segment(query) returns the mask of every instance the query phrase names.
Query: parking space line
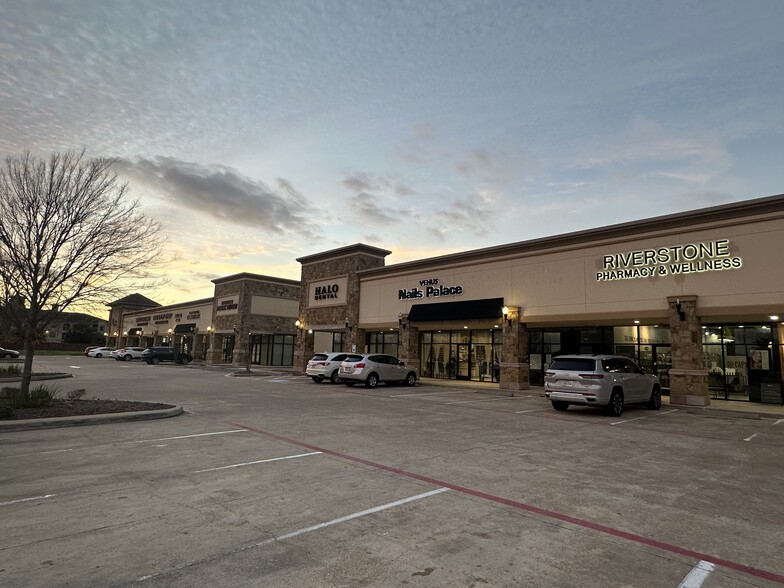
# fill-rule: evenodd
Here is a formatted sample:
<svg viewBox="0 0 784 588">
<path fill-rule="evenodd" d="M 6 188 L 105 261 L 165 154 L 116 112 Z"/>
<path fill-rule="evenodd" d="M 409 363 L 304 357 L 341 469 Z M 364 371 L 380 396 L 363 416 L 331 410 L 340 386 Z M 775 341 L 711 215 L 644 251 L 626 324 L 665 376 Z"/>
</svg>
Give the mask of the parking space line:
<svg viewBox="0 0 784 588">
<path fill-rule="evenodd" d="M 0 506 L 5 506 L 25 502 L 37 500 L 42 499 L 46 499 L 57 496 L 57 494 L 48 494 L 34 497 L 19 499 L 10 501 L 0 502 Z"/>
<path fill-rule="evenodd" d="M 677 411 L 680 409 L 674 409 L 672 410 L 663 412 L 659 412 L 651 414 L 648 414 L 644 416 L 634 418 L 621 421 L 617 421 L 609 424 L 614 425 L 621 424 L 651 417 L 659 416 L 672 413 Z"/>
<path fill-rule="evenodd" d="M 252 549 L 261 547 L 286 540 L 365 516 L 400 506 L 445 492 L 449 488 L 439 488 L 434 490 L 347 515 L 277 536 L 262 541 L 240 546 L 234 549 L 226 551 L 198 560 L 176 566 L 148 575 L 137 578 L 136 582 L 143 582 L 183 570 L 196 565 L 207 563 Z"/>
<path fill-rule="evenodd" d="M 446 390 L 444 391 L 433 392 L 425 393 L 418 393 L 414 392 L 406 394 L 389 395 L 390 398 L 407 397 L 414 397 L 434 395 L 453 394 L 458 394 L 463 392 L 459 390 Z"/>
<path fill-rule="evenodd" d="M 756 433 L 744 439 L 743 440 L 747 442 L 751 441 L 752 439 L 758 435 L 758 433 Z"/>
<path fill-rule="evenodd" d="M 144 440 L 128 441 L 121 443 L 135 443 L 154 442 L 174 440 L 193 438 L 237 433 L 248 431 L 244 429 L 234 429 L 230 430 L 214 432 L 186 435 Z"/>
<path fill-rule="evenodd" d="M 689 573 L 679 585 L 678 588 L 700 588 L 704 582 L 715 569 L 714 565 L 705 561 L 699 561 L 696 565 Z"/>
<path fill-rule="evenodd" d="M 446 402 L 443 404 L 450 405 L 454 404 L 473 403 L 482 403 L 499 401 L 504 400 L 509 400 L 511 397 L 506 397 L 502 398 L 480 399 L 472 400 L 458 401 Z"/>
<path fill-rule="evenodd" d="M 318 451 L 306 453 L 266 459 L 247 462 L 212 468 L 194 471 L 193 473 L 200 473 L 221 470 L 259 464 L 291 459 L 308 456 L 317 455 L 321 454 L 323 452 Z"/>
<path fill-rule="evenodd" d="M 380 470 L 450 489 L 463 494 L 475 497 L 565 523 L 661 550 L 679 556 L 704 561 L 752 576 L 766 579 L 784 585 L 784 574 L 762 569 L 714 556 L 691 549 L 644 536 L 559 512 L 550 510 L 463 486 L 428 476 L 404 470 L 338 451 L 325 448 L 260 429 L 221 419 L 215 420 L 231 426 L 246 428 L 250 432 L 285 443 L 323 453 L 327 455 Z"/>
<path fill-rule="evenodd" d="M 783 422 L 784 422 L 784 419 L 780 419 L 775 422 L 774 422 L 772 426 L 775 426 Z"/>
<path fill-rule="evenodd" d="M 515 414 L 521 414 L 535 412 L 539 411 L 550 410 L 549 408 L 538 408 L 536 409 L 531 409 L 520 411 L 515 411 L 514 415 Z"/>
</svg>

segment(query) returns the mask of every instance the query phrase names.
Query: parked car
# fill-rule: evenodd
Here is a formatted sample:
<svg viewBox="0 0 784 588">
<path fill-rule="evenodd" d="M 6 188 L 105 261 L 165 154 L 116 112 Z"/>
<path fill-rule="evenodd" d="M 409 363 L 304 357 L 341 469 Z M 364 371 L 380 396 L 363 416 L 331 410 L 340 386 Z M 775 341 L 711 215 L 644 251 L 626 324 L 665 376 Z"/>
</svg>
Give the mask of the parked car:
<svg viewBox="0 0 784 588">
<path fill-rule="evenodd" d="M 115 347 L 95 347 L 87 352 L 87 356 L 90 357 L 101 358 L 104 356 L 110 356 L 111 352 L 115 351 Z"/>
<path fill-rule="evenodd" d="M 158 364 L 162 362 L 170 361 L 176 363 L 187 364 L 191 362 L 193 358 L 189 353 L 179 351 L 173 348 L 167 347 L 152 347 L 144 349 L 141 355 L 142 360 L 149 364 Z"/>
<path fill-rule="evenodd" d="M 375 388 L 379 382 L 392 383 L 404 383 L 410 386 L 414 386 L 417 379 L 415 367 L 407 366 L 404 362 L 393 356 L 384 354 L 364 354 L 360 355 L 351 355 L 340 364 L 339 376 L 347 386 L 352 386 L 362 381 L 367 388 Z"/>
<path fill-rule="evenodd" d="M 134 359 L 141 359 L 141 356 L 145 348 L 141 347 L 127 347 L 118 349 L 110 354 L 110 356 L 119 361 L 130 361 Z"/>
<path fill-rule="evenodd" d="M 84 353 L 85 356 L 89 356 L 89 352 L 94 349 L 98 348 L 98 346 L 89 346 L 85 348 Z"/>
<path fill-rule="evenodd" d="M 0 347 L 0 358 L 18 358 L 20 354 L 20 352 L 15 350 L 7 349 Z"/>
<path fill-rule="evenodd" d="M 312 378 L 314 382 L 319 383 L 328 378 L 334 384 L 341 383 L 342 381 L 339 375 L 340 364 L 349 357 L 360 358 L 359 354 L 352 354 L 345 352 L 332 352 L 330 353 L 319 353 L 314 355 L 308 363 L 306 369 L 306 374 Z"/>
<path fill-rule="evenodd" d="M 626 404 L 645 403 L 650 409 L 657 410 L 661 407 L 661 385 L 657 376 L 647 373 L 635 362 L 623 356 L 607 355 L 565 355 L 554 358 L 545 374 L 545 396 L 550 399 L 554 410 L 565 411 L 570 404 L 602 407 L 612 416 L 620 416 Z"/>
</svg>

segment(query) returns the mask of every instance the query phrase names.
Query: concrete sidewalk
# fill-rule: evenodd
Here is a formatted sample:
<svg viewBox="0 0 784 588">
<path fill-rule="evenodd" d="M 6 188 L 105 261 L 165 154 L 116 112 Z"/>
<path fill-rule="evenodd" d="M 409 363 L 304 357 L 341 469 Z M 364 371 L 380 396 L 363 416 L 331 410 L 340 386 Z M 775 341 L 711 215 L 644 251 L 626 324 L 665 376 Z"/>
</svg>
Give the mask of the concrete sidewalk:
<svg viewBox="0 0 784 588">
<path fill-rule="evenodd" d="M 698 414 L 702 413 L 750 418 L 784 418 L 784 405 L 766 404 L 744 401 L 734 401 L 710 399 L 710 403 L 707 407 L 689 406 L 677 406 L 677 408 Z M 439 386 L 464 389 L 471 389 L 478 393 L 506 395 L 512 395 L 511 391 L 498 389 L 498 384 L 482 382 L 459 380 L 449 380 L 429 378 L 421 378 L 418 383 L 425 385 Z M 528 390 L 513 391 L 515 396 L 526 395 L 540 396 L 545 399 L 544 389 L 542 386 L 533 386 Z M 662 398 L 662 405 L 670 406 L 670 398 L 665 394 Z"/>
</svg>

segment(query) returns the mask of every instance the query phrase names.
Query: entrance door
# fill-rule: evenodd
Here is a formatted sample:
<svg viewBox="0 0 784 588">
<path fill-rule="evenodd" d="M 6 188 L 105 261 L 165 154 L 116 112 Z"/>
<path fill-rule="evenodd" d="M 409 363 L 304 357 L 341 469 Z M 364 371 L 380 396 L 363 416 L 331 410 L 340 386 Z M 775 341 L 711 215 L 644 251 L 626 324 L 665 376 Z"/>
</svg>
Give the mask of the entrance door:
<svg viewBox="0 0 784 588">
<path fill-rule="evenodd" d="M 233 352 L 235 344 L 235 335 L 226 335 L 223 340 L 223 363 L 232 363 L 233 359 Z"/>
<path fill-rule="evenodd" d="M 470 348 L 469 344 L 457 344 L 457 354 L 456 379 L 463 380 L 470 379 L 470 355 L 469 357 Z"/>
<path fill-rule="evenodd" d="M 647 373 L 651 373 L 657 376 L 661 383 L 663 393 L 668 395 L 670 387 L 669 371 L 672 366 L 671 353 L 671 349 L 670 345 L 646 345 L 641 348 L 640 353 L 640 363 Z"/>
</svg>

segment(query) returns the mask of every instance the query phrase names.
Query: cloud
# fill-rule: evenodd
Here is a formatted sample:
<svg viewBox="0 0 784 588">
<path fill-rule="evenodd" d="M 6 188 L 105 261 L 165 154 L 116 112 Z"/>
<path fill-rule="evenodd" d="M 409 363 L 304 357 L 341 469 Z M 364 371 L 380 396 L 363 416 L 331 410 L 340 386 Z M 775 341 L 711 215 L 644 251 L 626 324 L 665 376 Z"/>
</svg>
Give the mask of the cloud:
<svg viewBox="0 0 784 588">
<path fill-rule="evenodd" d="M 412 217 L 413 213 L 409 210 L 395 207 L 392 203 L 382 197 L 378 197 L 372 194 L 363 192 L 354 195 L 350 198 L 349 205 L 350 209 L 364 222 L 376 223 L 395 224 Z"/>
<path fill-rule="evenodd" d="M 305 213 L 310 202 L 286 180 L 277 178 L 277 189 L 273 189 L 260 182 L 247 178 L 232 168 L 219 165 L 205 165 L 163 157 L 151 159 L 119 160 L 117 171 L 128 176 L 133 180 L 165 195 L 168 200 L 183 209 L 205 215 L 226 223 L 257 229 L 274 235 L 295 234 L 312 238 L 318 236 L 319 230 L 316 225 L 310 223 Z"/>
</svg>

